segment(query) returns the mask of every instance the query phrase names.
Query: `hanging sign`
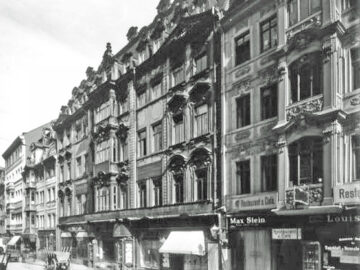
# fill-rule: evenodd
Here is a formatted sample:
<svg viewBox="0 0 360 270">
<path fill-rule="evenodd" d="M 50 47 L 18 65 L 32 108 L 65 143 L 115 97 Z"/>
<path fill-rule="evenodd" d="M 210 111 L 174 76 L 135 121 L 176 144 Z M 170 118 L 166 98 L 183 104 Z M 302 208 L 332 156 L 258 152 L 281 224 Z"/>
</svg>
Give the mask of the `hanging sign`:
<svg viewBox="0 0 360 270">
<path fill-rule="evenodd" d="M 353 182 L 355 183 L 350 183 L 342 185 L 335 186 L 334 189 L 334 203 L 337 204 L 345 204 L 343 205 L 352 204 L 360 204 L 360 183 Z"/>
</svg>

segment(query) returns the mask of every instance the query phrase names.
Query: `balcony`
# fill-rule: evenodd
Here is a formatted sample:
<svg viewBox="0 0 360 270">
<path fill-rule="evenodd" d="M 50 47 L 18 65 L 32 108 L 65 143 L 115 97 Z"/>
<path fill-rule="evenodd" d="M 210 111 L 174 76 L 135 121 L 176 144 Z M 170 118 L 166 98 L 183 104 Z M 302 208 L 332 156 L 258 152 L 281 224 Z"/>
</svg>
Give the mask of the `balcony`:
<svg viewBox="0 0 360 270">
<path fill-rule="evenodd" d="M 291 121 L 303 114 L 309 114 L 321 111 L 323 107 L 323 97 L 322 95 L 318 95 L 292 104 L 286 108 L 286 115 L 287 121 Z"/>
<path fill-rule="evenodd" d="M 286 190 L 285 193 L 285 205 L 286 209 L 302 209 L 307 208 L 311 206 L 321 206 L 323 199 L 323 183 L 317 184 L 310 184 L 298 186 L 295 186 Z"/>
</svg>

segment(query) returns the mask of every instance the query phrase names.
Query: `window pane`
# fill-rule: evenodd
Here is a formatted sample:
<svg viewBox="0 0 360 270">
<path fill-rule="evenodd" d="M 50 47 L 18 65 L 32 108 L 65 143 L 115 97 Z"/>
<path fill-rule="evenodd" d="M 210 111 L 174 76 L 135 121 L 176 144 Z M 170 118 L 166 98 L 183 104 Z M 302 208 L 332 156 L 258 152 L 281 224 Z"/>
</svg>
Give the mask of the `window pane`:
<svg viewBox="0 0 360 270">
<path fill-rule="evenodd" d="M 249 32 L 246 32 L 246 33 L 238 37 L 235 41 L 236 47 L 235 52 L 236 54 L 235 65 L 238 65 L 250 59 L 250 37 Z"/>
</svg>

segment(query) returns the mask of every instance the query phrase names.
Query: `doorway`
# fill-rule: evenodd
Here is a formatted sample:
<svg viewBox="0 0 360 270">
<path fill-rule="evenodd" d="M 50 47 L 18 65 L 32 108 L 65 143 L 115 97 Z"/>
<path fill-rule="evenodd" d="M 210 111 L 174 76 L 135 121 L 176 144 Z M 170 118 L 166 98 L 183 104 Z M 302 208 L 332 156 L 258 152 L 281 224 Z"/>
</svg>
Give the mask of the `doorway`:
<svg viewBox="0 0 360 270">
<path fill-rule="evenodd" d="M 184 255 L 175 254 L 171 254 L 170 257 L 170 269 L 173 270 L 184 270 Z"/>
</svg>

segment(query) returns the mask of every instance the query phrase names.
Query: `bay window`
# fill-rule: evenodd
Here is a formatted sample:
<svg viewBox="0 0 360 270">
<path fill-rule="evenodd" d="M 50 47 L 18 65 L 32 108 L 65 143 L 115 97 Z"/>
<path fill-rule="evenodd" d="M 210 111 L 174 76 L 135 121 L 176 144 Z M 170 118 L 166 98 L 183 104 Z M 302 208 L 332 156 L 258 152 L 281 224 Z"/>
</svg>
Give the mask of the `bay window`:
<svg viewBox="0 0 360 270">
<path fill-rule="evenodd" d="M 360 48 L 356 48 L 351 50 L 351 66 L 352 70 L 351 74 L 352 78 L 352 90 L 355 90 L 360 88 Z"/>
<path fill-rule="evenodd" d="M 96 188 L 95 192 L 96 204 L 96 211 L 105 211 L 110 210 L 110 192 L 109 187 L 103 187 L 101 188 Z"/>
<path fill-rule="evenodd" d="M 290 27 L 291 26 L 303 20 L 313 14 L 321 10 L 321 0 L 289 0 L 288 3 L 289 23 Z"/>
<path fill-rule="evenodd" d="M 95 164 L 98 164 L 109 160 L 109 142 L 107 141 L 103 141 L 99 143 L 96 146 L 95 160 Z"/>
<path fill-rule="evenodd" d="M 108 102 L 106 102 L 104 103 L 95 109 L 94 114 L 94 118 L 95 124 L 96 124 L 109 117 L 110 115 L 110 107 Z"/>
<path fill-rule="evenodd" d="M 208 109 L 207 104 L 205 104 L 195 108 L 195 123 L 196 127 L 195 129 L 196 133 L 195 136 L 199 136 L 207 133 L 208 131 Z"/>
<path fill-rule="evenodd" d="M 119 145 L 120 149 L 119 150 L 120 157 L 119 158 L 120 161 L 124 161 L 128 160 L 128 140 L 127 138 L 123 140 L 120 140 Z"/>
<path fill-rule="evenodd" d="M 120 197 L 121 195 L 120 202 L 120 209 L 127 209 L 128 207 L 128 188 L 127 184 L 123 185 L 120 185 Z"/>
<path fill-rule="evenodd" d="M 161 150 L 162 148 L 162 124 L 160 123 L 153 125 L 153 152 L 157 152 Z"/>
<path fill-rule="evenodd" d="M 162 184 L 161 177 L 157 177 L 153 179 L 154 191 L 154 205 L 157 206 L 161 206 L 162 204 Z"/>
<path fill-rule="evenodd" d="M 147 207 L 147 190 L 146 183 L 147 182 L 143 181 L 138 184 L 139 190 L 139 207 Z"/>
<path fill-rule="evenodd" d="M 290 73 L 291 95 L 291 103 L 297 102 L 316 95 L 321 94 L 322 83 L 322 65 L 321 58 L 319 53 L 313 53 L 313 54 L 305 56 L 290 65 Z"/>
<path fill-rule="evenodd" d="M 290 144 L 289 147 L 289 165 L 290 173 L 289 171 L 290 178 L 289 180 L 292 185 L 297 185 L 308 184 L 321 183 L 323 176 L 323 142 L 321 137 L 306 137 Z"/>
</svg>

